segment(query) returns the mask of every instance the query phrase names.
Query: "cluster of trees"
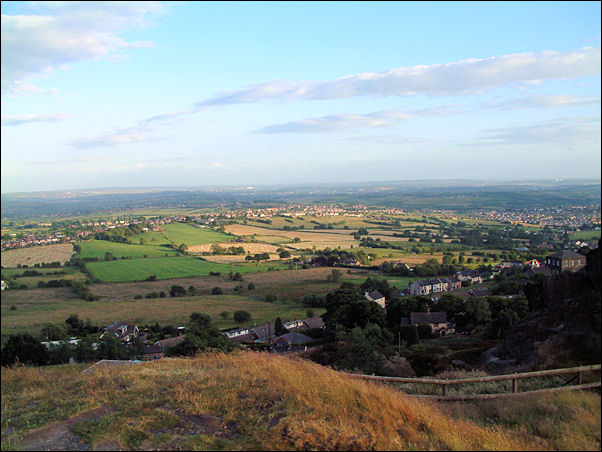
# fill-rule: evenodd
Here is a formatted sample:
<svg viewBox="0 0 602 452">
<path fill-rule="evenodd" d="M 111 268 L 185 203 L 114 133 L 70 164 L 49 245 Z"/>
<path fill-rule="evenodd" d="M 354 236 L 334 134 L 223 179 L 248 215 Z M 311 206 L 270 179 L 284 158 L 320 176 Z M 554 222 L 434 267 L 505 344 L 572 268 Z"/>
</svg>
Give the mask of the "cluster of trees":
<svg viewBox="0 0 602 452">
<path fill-rule="evenodd" d="M 120 227 L 101 232 L 94 233 L 94 238 L 98 240 L 103 240 L 115 242 L 120 243 L 131 243 L 131 237 L 137 234 L 144 232 L 142 229 L 149 226 L 146 224 L 143 223 L 139 224 L 132 224 L 126 227 Z"/>
<path fill-rule="evenodd" d="M 194 312 L 190 316 L 186 331 L 185 339 L 173 347 L 168 348 L 166 352 L 166 356 L 193 356 L 199 353 L 210 350 L 218 350 L 224 352 L 230 352 L 238 346 L 232 341 L 231 341 L 214 326 L 212 325 L 212 321 L 210 315 Z M 236 321 L 238 310 L 234 315 Z"/>
<path fill-rule="evenodd" d="M 333 266 L 341 264 L 341 262 L 352 261 L 358 260 L 363 265 L 368 265 L 371 258 L 375 256 L 372 254 L 367 254 L 363 251 L 360 250 L 356 251 L 350 250 L 330 249 L 328 247 L 322 250 L 316 250 L 315 255 L 310 262 L 314 265 L 323 266 Z"/>
<path fill-rule="evenodd" d="M 247 254 L 243 246 L 233 246 L 225 248 L 217 244 L 211 244 L 211 254 L 216 255 L 242 255 Z"/>
<path fill-rule="evenodd" d="M 341 368 L 358 369 L 364 372 L 387 372 L 383 367 L 383 358 L 414 344 L 420 340 L 433 337 L 430 325 L 401 325 L 401 318 L 409 318 L 412 312 L 442 311 L 447 313 L 449 322 L 455 322 L 457 331 L 464 329 L 484 334 L 487 338 L 498 339 L 505 336 L 512 324 L 525 318 L 529 311 L 529 306 L 526 298 L 476 297 L 465 299 L 453 294 L 444 294 L 435 302 L 428 297 L 414 296 L 399 297 L 387 281 L 374 278 L 369 278 L 360 285 L 345 282 L 335 291 L 330 293 L 324 298 L 314 295 L 307 295 L 303 300 L 303 304 L 308 307 L 326 307 L 326 312 L 323 317 L 330 340 L 336 341 L 334 365 Z M 387 298 L 387 309 L 384 310 L 378 305 L 365 299 L 364 292 L 378 290 Z"/>
<path fill-rule="evenodd" d="M 253 255 L 247 255 L 244 260 L 254 261 L 258 261 L 267 260 L 271 259 L 269 253 L 265 252 L 263 253 L 257 253 Z"/>
</svg>

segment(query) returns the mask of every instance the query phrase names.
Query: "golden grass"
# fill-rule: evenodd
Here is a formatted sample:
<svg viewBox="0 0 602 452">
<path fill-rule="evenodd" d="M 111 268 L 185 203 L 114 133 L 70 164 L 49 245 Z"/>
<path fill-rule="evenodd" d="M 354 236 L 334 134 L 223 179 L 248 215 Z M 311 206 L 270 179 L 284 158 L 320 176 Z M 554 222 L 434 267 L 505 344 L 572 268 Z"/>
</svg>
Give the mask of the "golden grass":
<svg viewBox="0 0 602 452">
<path fill-rule="evenodd" d="M 481 450 L 598 449 L 600 444 L 600 404 L 597 396 L 585 393 L 549 397 L 532 401 L 526 408 L 535 417 L 542 407 L 549 407 L 539 412 L 538 430 L 522 424 L 521 412 L 514 413 L 515 425 L 481 418 L 475 409 L 462 416 L 451 408 L 410 398 L 383 385 L 359 380 L 304 360 L 261 353 L 239 352 L 232 354 L 205 354 L 193 359 L 169 359 L 82 375 L 71 369 L 45 368 L 41 369 L 23 368 L 7 369 L 2 371 L 2 444 L 22 449 L 21 434 L 29 428 L 23 419 L 38 419 L 36 427 L 57 419 L 66 419 L 83 410 L 103 406 L 112 408 L 114 414 L 85 429 L 80 428 L 93 447 L 111 438 L 122 447 L 131 448 L 132 438 L 138 438 L 142 449 L 212 449 L 219 445 L 232 449 L 288 450 L 292 449 L 315 450 Z M 178 419 L 209 414 L 230 427 L 228 436 L 221 433 L 191 436 Z M 59 407 L 76 406 L 64 414 L 56 414 Z M 18 434 L 6 434 L 9 423 Z M 586 427 L 571 433 L 585 419 Z M 34 416 L 43 411 L 45 416 Z"/>
<path fill-rule="evenodd" d="M 73 254 L 73 245 L 69 243 L 61 244 L 48 245 L 2 251 L 1 256 L 1 262 L 4 267 L 16 267 L 19 265 L 25 265 L 32 266 L 38 263 L 64 262 L 68 261 Z"/>
<path fill-rule="evenodd" d="M 217 243 L 215 244 L 225 249 L 232 247 L 243 247 L 246 252 L 255 253 L 261 253 L 265 252 L 272 253 L 276 253 L 278 247 L 270 244 L 258 243 L 235 243 L 230 242 L 226 243 Z M 205 244 L 201 245 L 197 245 L 189 247 L 188 252 L 195 253 L 210 252 L 213 244 Z M 244 261 L 244 255 L 243 258 Z"/>
</svg>

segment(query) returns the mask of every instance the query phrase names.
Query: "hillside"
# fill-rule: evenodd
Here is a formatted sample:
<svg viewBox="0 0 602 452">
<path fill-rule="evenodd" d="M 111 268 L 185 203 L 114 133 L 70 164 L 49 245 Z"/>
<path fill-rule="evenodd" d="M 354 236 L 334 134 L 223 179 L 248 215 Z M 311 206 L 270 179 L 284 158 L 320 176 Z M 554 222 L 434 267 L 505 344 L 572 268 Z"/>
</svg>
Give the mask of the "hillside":
<svg viewBox="0 0 602 452">
<path fill-rule="evenodd" d="M 44 449 L 185 449 L 206 450 L 293 449 L 364 450 L 368 449 L 425 450 L 550 450 L 565 449 L 598 450 L 600 445 L 600 400 L 598 395 L 582 392 L 534 398 L 529 397 L 485 405 L 440 405 L 412 399 L 384 386 L 354 379 L 311 362 L 263 353 L 238 352 L 233 354 L 208 354 L 192 359 L 167 359 L 135 365 L 106 368 L 87 374 L 80 374 L 85 365 L 2 369 L 2 449 L 35 450 Z"/>
</svg>

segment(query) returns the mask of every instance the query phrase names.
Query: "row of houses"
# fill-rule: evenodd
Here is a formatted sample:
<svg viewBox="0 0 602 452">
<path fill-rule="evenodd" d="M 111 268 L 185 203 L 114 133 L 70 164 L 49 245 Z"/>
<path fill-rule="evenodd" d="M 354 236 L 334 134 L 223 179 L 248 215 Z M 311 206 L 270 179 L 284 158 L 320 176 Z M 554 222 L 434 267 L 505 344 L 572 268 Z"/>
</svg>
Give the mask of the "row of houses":
<svg viewBox="0 0 602 452">
<path fill-rule="evenodd" d="M 239 343 L 267 343 L 269 342 L 279 344 L 285 343 L 300 344 L 308 343 L 313 340 L 307 336 L 303 337 L 299 336 L 276 335 L 275 326 L 273 322 L 265 325 L 250 327 L 244 327 L 224 332 L 229 339 Z M 319 316 L 302 320 L 295 320 L 288 322 L 283 322 L 283 326 L 291 335 L 292 333 L 301 334 L 304 330 L 315 329 L 324 329 L 325 326 L 323 321 Z"/>
</svg>

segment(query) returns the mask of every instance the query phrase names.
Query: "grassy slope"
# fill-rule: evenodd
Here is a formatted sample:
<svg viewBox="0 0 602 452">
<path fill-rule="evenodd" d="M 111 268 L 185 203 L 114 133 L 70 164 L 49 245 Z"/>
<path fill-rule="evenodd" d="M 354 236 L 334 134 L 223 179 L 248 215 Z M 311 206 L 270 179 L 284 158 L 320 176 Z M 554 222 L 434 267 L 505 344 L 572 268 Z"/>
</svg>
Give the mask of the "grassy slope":
<svg viewBox="0 0 602 452">
<path fill-rule="evenodd" d="M 104 282 L 115 282 L 138 281 L 144 280 L 153 274 L 159 279 L 168 279 L 207 275 L 211 272 L 227 273 L 231 271 L 242 273 L 265 271 L 270 267 L 279 268 L 285 268 L 281 263 L 265 263 L 256 265 L 252 263 L 240 264 L 226 264 L 214 263 L 191 257 L 159 257 L 155 258 L 91 262 L 85 264 L 94 276 Z"/>
<path fill-rule="evenodd" d="M 164 234 L 169 240 L 177 244 L 185 243 L 188 246 L 210 243 L 229 241 L 235 237 L 206 228 L 201 228 L 181 223 L 172 223 L 164 226 L 163 227 L 165 231 Z"/>
<path fill-rule="evenodd" d="M 566 449 L 598 450 L 600 445 L 600 400 L 597 395 L 581 393 L 525 398 L 522 402 L 490 403 L 478 408 L 462 409 L 462 403 L 453 407 L 411 399 L 385 386 L 357 380 L 310 362 L 262 353 L 239 353 L 227 355 L 208 354 L 194 359 L 169 359 L 82 375 L 80 367 L 18 368 L 2 370 L 2 449 L 19 449 L 47 434 L 47 430 L 24 433 L 58 420 L 65 420 L 93 408 L 104 407 L 113 411 L 79 423 L 70 423 L 70 431 L 95 449 L 110 446 L 131 449 L 247 450 L 252 449 L 393 450 L 543 450 Z"/>
<path fill-rule="evenodd" d="M 106 251 L 112 253 L 115 257 L 120 258 L 126 256 L 136 258 L 141 258 L 145 255 L 152 257 L 166 256 L 165 254 L 172 255 L 176 253 L 173 249 L 155 244 L 142 245 L 136 244 L 126 244 L 100 240 L 93 240 L 89 241 L 83 241 L 78 243 L 83 250 L 79 253 L 79 257 L 84 258 L 95 258 L 104 259 Z"/>
<path fill-rule="evenodd" d="M 185 324 L 192 312 L 201 312 L 211 316 L 214 324 L 219 328 L 236 327 L 236 323 L 232 320 L 233 312 L 240 310 L 248 310 L 252 315 L 252 323 L 263 324 L 281 317 L 284 321 L 305 318 L 307 309 L 297 302 L 271 303 L 253 298 L 254 292 L 248 291 L 249 296 L 226 295 L 216 296 L 173 297 L 108 302 L 104 300 L 90 302 L 78 299 L 52 300 L 30 300 L 26 302 L 8 301 L 2 303 L 2 335 L 26 332 L 37 335 L 46 323 L 63 324 L 71 314 L 77 314 L 80 319 L 90 318 L 93 324 L 104 326 L 113 322 L 117 319 L 126 318 L 138 324 L 152 324 L 156 323 L 176 325 Z M 227 311 L 231 314 L 226 321 L 218 315 L 223 311 Z M 314 309 L 316 315 L 322 314 L 324 310 Z M 10 306 L 18 306 L 17 310 L 11 311 Z"/>
</svg>

